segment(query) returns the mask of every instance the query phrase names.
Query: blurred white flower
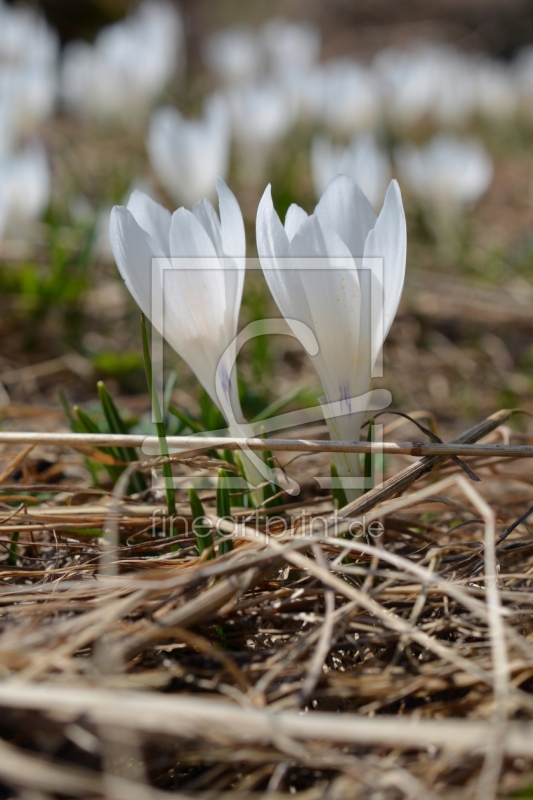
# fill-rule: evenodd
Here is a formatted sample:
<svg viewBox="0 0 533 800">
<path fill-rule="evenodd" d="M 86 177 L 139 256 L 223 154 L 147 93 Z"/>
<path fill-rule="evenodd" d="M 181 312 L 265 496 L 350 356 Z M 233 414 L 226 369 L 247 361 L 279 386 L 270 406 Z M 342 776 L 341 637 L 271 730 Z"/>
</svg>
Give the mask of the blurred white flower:
<svg viewBox="0 0 533 800">
<path fill-rule="evenodd" d="M 228 93 L 228 99 L 235 138 L 239 141 L 255 143 L 259 146 L 277 143 L 287 134 L 294 122 L 295 112 L 293 99 L 290 94 L 282 84 L 271 81 L 245 85 L 241 87 L 235 88 Z"/>
<path fill-rule="evenodd" d="M 357 131 L 373 129 L 379 121 L 381 114 L 381 97 L 380 84 L 371 70 L 354 60 L 346 58 L 329 61 L 322 67 L 314 70 L 310 77 L 305 104 L 310 115 L 327 126 L 335 133 L 342 135 L 349 135 Z"/>
<path fill-rule="evenodd" d="M 516 79 L 516 83 L 521 109 L 530 116 L 533 116 L 533 45 L 528 45 L 520 50 L 516 57 L 512 68 Z"/>
<path fill-rule="evenodd" d="M 24 235 L 28 224 L 39 219 L 49 204 L 51 192 L 51 172 L 45 148 L 40 142 L 33 142 L 17 153 L 0 156 L 0 186 L 2 187 L 0 219 L 3 223 L 3 231 L 12 235 Z"/>
<path fill-rule="evenodd" d="M 12 109 L 6 97 L 0 93 L 0 157 L 7 153 L 11 152 L 14 148 L 16 139 Z"/>
<path fill-rule="evenodd" d="M 397 310 L 403 286 L 406 260 L 406 223 L 399 187 L 395 181 L 391 182 L 378 218 L 361 190 L 350 177 L 342 175 L 332 180 L 311 217 L 295 204 L 290 207 L 283 226 L 273 207 L 270 186 L 265 191 L 257 213 L 257 248 L 267 283 L 281 312 L 291 326 L 292 319 L 305 324 L 314 333 L 320 349 L 312 359 L 323 386 L 327 403 L 339 403 L 342 416 L 327 419 L 331 439 L 358 441 L 364 412 L 353 408 L 353 400 L 369 392 L 373 369 Z M 356 478 L 359 474 L 359 456 L 340 454 L 333 457 L 340 476 Z M 384 259 L 382 276 L 375 261 L 369 259 Z M 356 257 L 363 257 L 362 270 L 356 269 Z M 300 330 L 292 325 L 293 333 L 299 338 Z M 358 493 L 351 490 L 349 499 Z M 382 301 L 375 303 L 376 294 Z"/>
<path fill-rule="evenodd" d="M 70 43 L 65 49 L 61 79 L 62 96 L 67 108 L 75 112 L 100 121 L 117 121 L 134 124 L 144 117 L 184 61 L 184 37 L 182 21 L 176 8 L 165 0 L 145 0 L 133 15 L 125 20 L 103 29 L 98 35 L 93 46 L 80 41 Z"/>
<path fill-rule="evenodd" d="M 188 364 L 217 406 L 221 407 L 215 388 L 215 375 L 219 361 L 236 335 L 245 271 L 245 235 L 243 219 L 237 200 L 221 178 L 217 178 L 216 186 L 219 199 L 220 219 L 209 201 L 203 199 L 190 211 L 180 208 L 172 214 L 138 190 L 133 193 L 126 207 L 116 206 L 111 213 L 110 232 L 111 244 L 117 265 L 127 287 L 140 308 L 159 332 Z M 236 383 L 229 364 L 223 386 L 235 412 L 239 409 Z M 154 297 L 153 289 L 160 292 L 161 298 Z"/>
<path fill-rule="evenodd" d="M 474 140 L 462 140 L 450 134 L 441 133 L 435 136 L 426 146 L 419 148 L 409 145 L 404 146 L 398 149 L 395 157 L 400 176 L 413 193 L 443 209 L 452 212 L 462 206 L 473 204 L 484 194 L 492 181 L 493 171 L 492 159 L 481 143 Z"/>
<path fill-rule="evenodd" d="M 499 120 L 503 121 L 511 119 L 516 114 L 519 100 L 519 92 L 515 76 L 510 68 L 504 62 L 483 58 L 476 63 L 473 75 L 478 113 L 490 120 Z"/>
<path fill-rule="evenodd" d="M 453 47 L 439 44 L 418 42 L 408 50 L 386 48 L 378 53 L 374 60 L 374 66 L 383 83 L 386 115 L 395 123 L 403 126 L 415 124 L 426 116 L 431 117 L 441 125 L 455 125 L 465 123 L 474 111 L 476 106 L 475 84 L 470 61 Z"/>
<path fill-rule="evenodd" d="M 2 120 L 8 120 L 12 146 L 21 135 L 33 132 L 53 111 L 57 94 L 57 62 L 59 50 L 59 41 L 57 35 L 47 24 L 43 16 L 28 7 L 10 6 L 0 0 L 0 102 Z"/>
<path fill-rule="evenodd" d="M 331 180 L 341 174 L 347 175 L 355 181 L 375 208 L 381 205 L 391 176 L 390 162 L 386 153 L 379 145 L 374 135 L 370 133 L 362 133 L 354 136 L 346 147 L 334 145 L 329 137 L 321 135 L 315 135 L 312 141 L 311 152 L 311 164 L 313 183 L 316 196 L 321 197 Z"/>
<path fill-rule="evenodd" d="M 48 26 L 44 17 L 36 12 L 28 6 L 12 6 L 0 0 L 0 63 L 46 65 L 52 66 L 56 64 L 59 47 L 59 41 L 56 33 Z"/>
<path fill-rule="evenodd" d="M 320 54 L 321 44 L 321 37 L 320 30 L 310 22 L 292 23 L 280 18 L 275 18 L 265 24 L 262 31 L 263 38 L 272 71 L 282 78 L 288 72 L 305 73 L 314 66 Z"/>
<path fill-rule="evenodd" d="M 176 202 L 191 206 L 202 197 L 213 197 L 216 174 L 225 179 L 228 171 L 230 148 L 230 127 L 227 106 L 222 96 L 214 94 L 206 101 L 203 119 L 190 120 L 183 117 L 177 109 L 169 107 L 160 108 L 152 114 L 148 138 L 148 152 L 152 166 L 161 184 L 172 198 Z"/>
<path fill-rule="evenodd" d="M 56 104 L 58 82 L 56 73 L 54 69 L 46 66 L 40 67 L 32 65 L 0 69 L 0 101 L 8 110 L 12 139 L 13 143 L 23 135 L 34 132 L 53 112 Z"/>
<path fill-rule="evenodd" d="M 217 32 L 208 37 L 202 44 L 201 50 L 204 61 L 209 69 L 224 83 L 229 84 L 241 83 L 257 77 L 264 64 L 264 49 L 258 36 L 252 29 L 243 26 L 229 28 Z"/>
</svg>

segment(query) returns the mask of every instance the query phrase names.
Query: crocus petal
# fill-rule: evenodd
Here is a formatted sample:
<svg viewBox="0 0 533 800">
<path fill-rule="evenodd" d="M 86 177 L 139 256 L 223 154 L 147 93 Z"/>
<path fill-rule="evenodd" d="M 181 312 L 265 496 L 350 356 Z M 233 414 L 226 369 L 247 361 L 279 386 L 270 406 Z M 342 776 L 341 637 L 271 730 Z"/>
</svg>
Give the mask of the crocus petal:
<svg viewBox="0 0 533 800">
<path fill-rule="evenodd" d="M 172 216 L 169 239 L 170 243 L 170 253 L 173 258 L 191 258 L 191 268 L 194 268 L 193 259 L 204 258 L 218 260 L 215 247 L 209 235 L 196 215 L 184 208 L 179 208 Z"/>
<path fill-rule="evenodd" d="M 216 254 L 221 258 L 223 253 L 220 221 L 212 204 L 204 198 L 197 202 L 193 208 L 192 213 L 200 223 L 208 235 L 215 249 Z"/>
<path fill-rule="evenodd" d="M 134 190 L 127 204 L 127 209 L 130 211 L 138 225 L 152 238 L 161 252 L 168 255 L 169 245 L 169 237 L 171 218 L 170 212 L 147 195 L 139 190 Z"/>
<path fill-rule="evenodd" d="M 287 212 L 285 219 L 285 226 L 284 224 L 285 231 L 290 241 L 292 240 L 302 224 L 308 219 L 308 214 L 300 207 L 296 204 L 291 204 Z"/>
<path fill-rule="evenodd" d="M 226 321 L 227 309 L 223 266 L 207 233 L 193 213 L 181 207 L 173 214 L 170 235 L 170 242 L 174 275 L 168 277 L 176 287 L 176 293 L 179 287 L 186 301 L 199 338 L 214 343 L 213 350 L 215 356 L 219 356 L 228 344 Z M 218 358 L 213 358 L 214 367 Z"/>
<path fill-rule="evenodd" d="M 376 357 L 391 326 L 399 304 L 403 287 L 405 274 L 407 238 L 405 214 L 402 201 L 400 189 L 397 182 L 393 179 L 388 188 L 383 207 L 374 228 L 368 236 L 364 253 L 365 257 L 379 257 L 383 259 L 383 318 L 381 330 L 381 342 L 376 338 L 374 343 L 376 351 L 372 358 Z"/>
<path fill-rule="evenodd" d="M 263 272 L 270 290 L 279 309 L 293 331 L 294 335 L 301 341 L 299 329 L 291 324 L 291 320 L 296 320 L 307 325 L 314 337 L 314 328 L 312 316 L 302 282 L 298 264 L 292 258 L 291 246 L 282 224 L 273 207 L 270 184 L 266 189 L 259 205 L 257 217 L 257 246 Z M 303 346 L 309 348 L 302 342 Z"/>
<path fill-rule="evenodd" d="M 257 247 L 260 258 L 268 259 L 269 264 L 275 265 L 279 259 L 290 258 L 291 253 L 290 242 L 283 226 L 273 206 L 270 183 L 264 192 L 258 207 L 256 222 Z"/>
<path fill-rule="evenodd" d="M 324 224 L 336 231 L 354 257 L 362 257 L 364 253 L 364 247 L 368 234 L 375 224 L 376 220 L 376 215 L 370 203 L 356 183 L 346 175 L 339 175 L 331 181 L 315 209 L 315 213 Z"/>
<path fill-rule="evenodd" d="M 112 210 L 110 220 L 110 240 L 113 254 L 122 277 L 128 289 L 145 315 L 151 320 L 152 271 L 152 257 L 157 256 L 164 257 L 163 253 L 146 231 L 141 228 L 130 211 L 123 206 L 115 206 Z"/>
<path fill-rule="evenodd" d="M 221 226 L 222 248 L 224 255 L 237 260 L 239 269 L 244 269 L 244 264 L 246 248 L 246 243 L 244 223 L 240 207 L 235 196 L 221 177 L 217 174 L 216 181 L 216 189 L 219 200 L 220 222 Z"/>
<path fill-rule="evenodd" d="M 312 215 L 301 227 L 291 243 L 293 256 L 299 257 L 300 277 L 311 314 L 312 325 L 320 347 L 319 356 L 315 357 L 315 365 L 323 383 L 328 401 L 346 400 L 358 391 L 366 391 L 370 378 L 368 363 L 370 354 L 366 355 L 365 341 L 361 341 L 360 319 L 361 313 L 361 295 L 359 279 L 351 254 L 336 232 L 321 223 L 316 215 Z"/>
<path fill-rule="evenodd" d="M 219 198 L 220 220 L 222 244 L 222 251 L 225 257 L 224 262 L 224 274 L 226 293 L 226 302 L 229 316 L 227 322 L 229 329 L 236 333 L 244 283 L 246 242 L 243 217 L 238 203 L 234 195 L 220 176 L 216 177 L 216 188 Z"/>
</svg>

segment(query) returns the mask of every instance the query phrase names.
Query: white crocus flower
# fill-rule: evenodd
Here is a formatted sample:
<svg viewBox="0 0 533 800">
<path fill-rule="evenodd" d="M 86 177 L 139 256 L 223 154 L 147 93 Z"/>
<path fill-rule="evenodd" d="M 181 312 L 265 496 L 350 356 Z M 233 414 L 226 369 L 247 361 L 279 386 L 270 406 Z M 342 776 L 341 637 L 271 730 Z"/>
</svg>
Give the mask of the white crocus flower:
<svg viewBox="0 0 533 800">
<path fill-rule="evenodd" d="M 462 140 L 449 134 L 437 134 L 425 147 L 417 148 L 410 145 L 399 148 L 396 154 L 396 160 L 399 172 L 402 178 L 414 194 L 438 207 L 440 210 L 453 215 L 464 206 L 472 205 L 483 195 L 490 185 L 493 174 L 493 166 L 492 159 L 481 143 L 474 140 Z"/>
<path fill-rule="evenodd" d="M 306 104 L 314 113 L 314 117 L 339 135 L 350 135 L 357 131 L 374 129 L 381 115 L 381 97 L 380 86 L 372 70 L 352 59 L 344 58 L 330 61 L 321 68 L 315 71 L 310 84 L 310 91 L 314 96 L 308 96 Z"/>
<path fill-rule="evenodd" d="M 412 126 L 425 117 L 431 118 L 441 125 L 456 125 L 464 123 L 474 113 L 476 105 L 475 85 L 472 66 L 469 59 L 452 47 L 428 42 L 419 42 L 406 51 L 395 48 L 386 48 L 378 53 L 374 60 L 374 67 L 382 82 L 385 100 L 384 107 L 387 115 L 392 122 L 401 126 Z"/>
<path fill-rule="evenodd" d="M 391 176 L 390 162 L 385 152 L 379 145 L 374 135 L 369 132 L 354 136 L 346 147 L 334 145 L 329 137 L 321 135 L 314 135 L 311 148 L 311 161 L 312 177 L 316 196 L 320 198 L 333 178 L 340 174 L 348 175 L 355 181 L 375 208 L 381 205 Z"/>
<path fill-rule="evenodd" d="M 202 54 L 207 67 L 224 83 L 229 85 L 245 82 L 257 77 L 263 65 L 265 56 L 262 43 L 256 33 L 251 29 L 245 26 L 237 27 L 238 26 L 215 32 L 202 43 Z"/>
<path fill-rule="evenodd" d="M 0 105 L 8 107 L 12 139 L 14 143 L 20 136 L 33 132 L 53 111 L 57 93 L 57 62 L 59 50 L 59 40 L 56 33 L 48 26 L 43 16 L 28 7 L 16 7 L 0 2 Z"/>
<path fill-rule="evenodd" d="M 321 37 L 320 30 L 311 23 L 292 23 L 280 18 L 275 18 L 266 23 L 263 29 L 262 34 L 272 71 L 282 78 L 288 72 L 306 73 L 314 66 L 319 57 L 321 46 Z"/>
<path fill-rule="evenodd" d="M 496 120 L 505 121 L 513 118 L 517 111 L 519 100 L 519 94 L 514 75 L 511 69 L 504 62 L 493 59 L 483 59 L 478 62 L 474 73 L 475 93 L 477 104 L 477 108 L 480 114 L 490 120 Z"/>
<path fill-rule="evenodd" d="M 434 62 L 427 59 L 424 52 L 419 49 L 412 51 L 405 51 L 393 47 L 381 49 L 375 56 L 374 65 L 377 74 L 381 79 L 385 101 L 384 106 L 385 112 L 390 121 L 401 126 L 409 126 L 415 124 L 421 119 L 430 114 L 433 106 L 435 81 Z"/>
<path fill-rule="evenodd" d="M 230 132 L 229 117 L 224 99 L 218 95 L 214 95 L 207 101 L 203 120 L 189 120 L 183 117 L 177 109 L 170 107 L 159 108 L 152 116 L 148 139 L 148 151 L 151 163 L 161 184 L 172 198 L 176 202 L 191 206 L 202 197 L 212 197 L 216 174 L 226 179 L 229 165 L 230 145 Z"/>
<path fill-rule="evenodd" d="M 528 45 L 520 50 L 512 66 L 519 98 L 520 110 L 524 111 L 529 117 L 533 116 L 533 45 Z"/>
<path fill-rule="evenodd" d="M 59 48 L 59 41 L 56 33 L 48 25 L 44 17 L 36 12 L 28 6 L 13 6 L 4 2 L 0 2 L 0 62 L 17 64 L 55 65 Z"/>
<path fill-rule="evenodd" d="M 25 135 L 34 133 L 44 121 L 51 116 L 56 105 L 58 82 L 55 68 L 31 64 L 22 66 L 0 68 L 0 101 L 8 107 L 11 120 L 12 137 L 15 142 Z"/>
<path fill-rule="evenodd" d="M 101 122 L 118 121 L 127 124 L 139 124 L 184 61 L 183 26 L 176 8 L 163 0 L 145 0 L 133 15 L 125 20 L 103 29 L 98 35 L 93 46 L 81 41 L 71 42 L 65 49 L 62 71 L 62 94 L 66 107 L 74 112 Z"/>
<path fill-rule="evenodd" d="M 341 175 L 331 181 L 311 217 L 295 204 L 290 207 L 283 226 L 273 206 L 270 185 L 265 191 L 257 213 L 257 247 L 265 277 L 279 309 L 290 325 L 293 320 L 306 324 L 316 338 L 320 350 L 312 359 L 323 386 L 327 403 L 335 405 L 341 416 L 326 416 L 331 438 L 338 440 L 358 441 L 364 412 L 356 407 L 355 399 L 369 392 L 373 369 L 397 310 L 403 286 L 406 256 L 406 223 L 399 187 L 395 181 L 391 182 L 378 218 L 362 191 L 349 176 Z M 340 454 L 334 458 L 340 476 L 355 478 L 359 475 L 359 459 L 358 455 Z M 356 257 L 363 257 L 362 270 L 356 269 Z M 382 259 L 382 276 L 375 259 Z M 299 330 L 293 326 L 292 331 L 299 338 Z M 358 492 L 354 490 L 347 493 L 353 498 Z"/>
<path fill-rule="evenodd" d="M 272 150 L 287 134 L 295 122 L 297 111 L 297 102 L 294 95 L 286 84 L 269 80 L 236 87 L 229 91 L 227 96 L 231 117 L 234 137 L 240 152 L 240 167 L 247 182 L 254 185 L 261 179 Z"/>
<path fill-rule="evenodd" d="M 10 235 L 24 236 L 29 224 L 39 219 L 49 204 L 51 192 L 51 172 L 45 148 L 40 142 L 35 142 L 28 145 L 21 151 L 16 153 L 3 155 L 0 159 L 0 184 L 2 188 L 2 196 L 0 200 L 2 207 L 0 214 L 3 220 L 4 232 Z"/>
<path fill-rule="evenodd" d="M 220 211 L 220 219 L 210 202 L 203 198 L 191 211 L 181 207 L 172 214 L 140 191 L 134 191 L 126 207 L 116 206 L 112 211 L 110 225 L 110 239 L 117 266 L 133 298 L 158 331 L 188 364 L 214 402 L 222 408 L 215 387 L 215 376 L 219 361 L 236 335 L 245 271 L 245 235 L 243 219 L 237 200 L 221 178 L 216 179 Z M 232 374 L 231 365 L 222 364 L 224 391 L 238 417 L 239 411 L 236 380 Z"/>
<path fill-rule="evenodd" d="M 240 142 L 252 147 L 263 148 L 278 143 L 288 132 L 295 120 L 295 109 L 293 99 L 283 84 L 272 81 L 263 82 L 249 84 L 234 89 L 228 93 L 228 98 L 235 138 Z"/>
</svg>

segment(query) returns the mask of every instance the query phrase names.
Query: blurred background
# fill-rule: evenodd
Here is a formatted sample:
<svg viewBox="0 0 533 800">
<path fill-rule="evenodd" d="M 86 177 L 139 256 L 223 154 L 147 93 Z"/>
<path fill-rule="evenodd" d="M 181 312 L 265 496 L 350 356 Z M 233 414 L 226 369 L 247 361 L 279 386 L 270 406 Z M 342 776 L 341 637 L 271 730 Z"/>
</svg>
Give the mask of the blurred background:
<svg viewBox="0 0 533 800">
<path fill-rule="evenodd" d="M 502 406 L 519 405 L 533 411 L 533 8 L 531 0 L 443 0 L 425 1 L 274 0 L 245 3 L 238 0 L 142 0 L 47 0 L 24 5 L 0 2 L 0 417 L 5 425 L 59 425 L 58 387 L 64 388 L 69 401 L 91 405 L 99 377 L 139 416 L 148 408 L 141 356 L 138 311 L 123 285 L 109 248 L 108 219 L 113 204 L 126 204 L 133 189 L 140 189 L 171 210 L 214 195 L 214 177 L 220 172 L 239 199 L 247 227 L 249 257 L 256 256 L 254 227 L 257 205 L 267 183 L 272 183 L 274 203 L 282 219 L 292 201 L 311 212 L 331 178 L 345 172 L 358 181 L 378 214 L 390 178 L 399 180 L 408 218 L 408 259 L 404 299 L 386 344 L 384 384 L 393 392 L 395 406 L 405 411 L 430 410 L 449 434 Z M 244 412 L 252 416 L 277 398 L 292 396 L 295 406 L 315 402 L 319 382 L 295 340 L 271 337 L 247 344 L 240 366 Z M 197 418 L 203 399 L 188 367 L 171 353 L 166 363 L 177 372 L 175 403 Z M 248 274 L 240 324 L 275 312 L 261 274 Z"/>
</svg>

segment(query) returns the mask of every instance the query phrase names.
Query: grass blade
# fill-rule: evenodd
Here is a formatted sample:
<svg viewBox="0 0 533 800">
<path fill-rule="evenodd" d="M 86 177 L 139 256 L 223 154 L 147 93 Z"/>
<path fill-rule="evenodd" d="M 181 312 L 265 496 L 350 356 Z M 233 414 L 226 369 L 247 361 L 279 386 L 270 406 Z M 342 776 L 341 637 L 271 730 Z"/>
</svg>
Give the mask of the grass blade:
<svg viewBox="0 0 533 800">
<path fill-rule="evenodd" d="M 252 423 L 260 422 L 269 419 L 279 413 L 284 408 L 292 402 L 305 395 L 308 391 L 308 387 L 304 386 L 291 390 L 282 397 L 277 399 L 270 404 L 252 420 Z"/>
<path fill-rule="evenodd" d="M 105 385 L 101 380 L 97 384 L 98 393 L 103 412 L 110 432 L 118 434 L 127 434 L 129 430 Z M 130 480 L 130 489 L 134 492 L 140 493 L 147 490 L 147 486 L 146 479 L 142 473 L 137 472 L 133 474 Z M 128 463 L 137 462 L 139 458 L 136 448 L 118 447 L 117 452 L 120 460 Z"/>
<path fill-rule="evenodd" d="M 231 509 L 228 483 L 229 479 L 228 475 L 225 470 L 221 469 L 218 472 L 218 477 L 216 493 L 216 506 L 217 516 L 226 518 L 231 517 Z M 233 542 L 229 540 L 219 542 L 219 554 L 223 555 L 233 550 Z"/>
<path fill-rule="evenodd" d="M 330 472 L 332 480 L 332 495 L 334 500 L 335 508 L 338 510 L 348 504 L 345 492 L 340 483 L 337 467 L 332 462 Z"/>
<path fill-rule="evenodd" d="M 74 414 L 77 421 L 78 432 L 95 433 L 101 432 L 98 426 L 80 407 L 74 406 Z M 119 466 L 105 465 L 104 466 L 114 484 L 116 482 L 124 470 L 124 468 Z M 122 460 L 117 450 L 111 447 L 99 447 L 95 448 L 106 454 L 111 456 L 117 460 Z"/>
<path fill-rule="evenodd" d="M 199 497 L 194 487 L 189 487 L 189 500 L 191 508 L 191 513 L 193 520 L 193 529 L 195 534 L 197 547 L 199 556 L 201 556 L 204 550 L 213 546 L 212 527 L 208 524 L 203 524 L 202 520 L 206 518 L 203 506 Z M 215 559 L 215 552 L 213 548 L 208 556 L 207 560 Z"/>
</svg>

